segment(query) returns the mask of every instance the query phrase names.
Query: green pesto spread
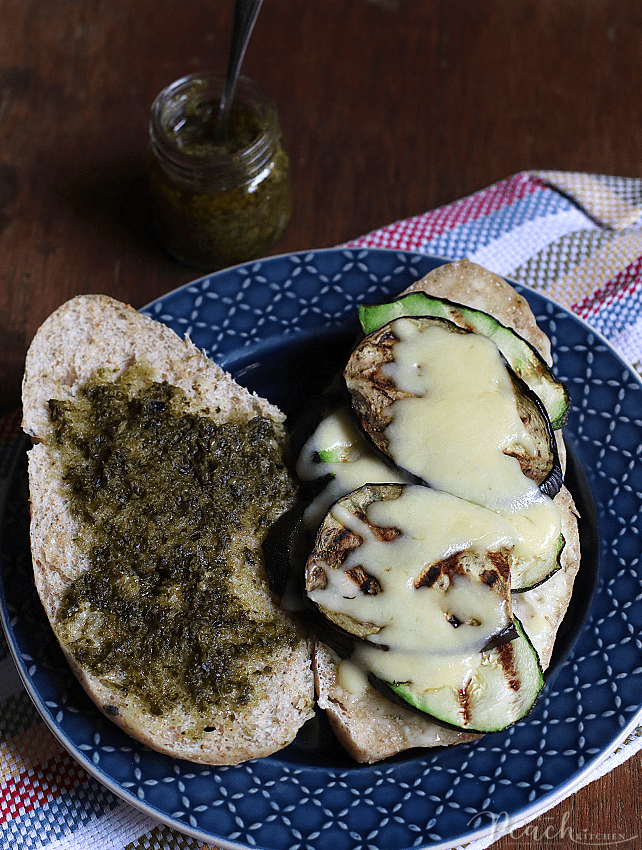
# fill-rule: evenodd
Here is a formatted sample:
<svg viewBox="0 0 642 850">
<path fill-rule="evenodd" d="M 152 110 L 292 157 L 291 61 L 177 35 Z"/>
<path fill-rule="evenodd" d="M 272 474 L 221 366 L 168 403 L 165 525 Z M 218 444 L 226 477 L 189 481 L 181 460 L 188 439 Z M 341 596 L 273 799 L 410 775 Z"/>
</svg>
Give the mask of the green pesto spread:
<svg viewBox="0 0 642 850">
<path fill-rule="evenodd" d="M 220 423 L 193 412 L 183 392 L 167 383 L 151 382 L 142 371 L 132 370 L 113 383 L 100 374 L 86 384 L 74 401 L 50 400 L 50 416 L 63 468 L 64 486 L 79 530 L 78 545 L 90 553 L 90 568 L 70 585 L 64 597 L 57 625 L 58 636 L 78 663 L 105 681 L 139 697 L 148 710 L 159 715 L 173 708 L 202 711 L 213 705 L 231 711 L 259 697 L 254 681 L 269 669 L 275 652 L 298 641 L 294 627 L 280 618 L 250 610 L 247 601 L 262 583 L 262 556 L 260 545 L 272 523 L 294 502 L 293 483 L 281 460 L 272 422 L 258 415 L 249 420 Z"/>
</svg>

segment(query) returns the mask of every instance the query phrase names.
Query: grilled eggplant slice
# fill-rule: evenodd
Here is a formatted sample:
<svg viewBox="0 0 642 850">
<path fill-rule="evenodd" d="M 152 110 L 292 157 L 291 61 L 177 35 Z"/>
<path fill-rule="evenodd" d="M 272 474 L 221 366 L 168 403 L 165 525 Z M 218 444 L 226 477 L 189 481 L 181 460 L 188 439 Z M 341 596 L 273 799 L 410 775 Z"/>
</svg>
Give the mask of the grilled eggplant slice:
<svg viewBox="0 0 642 850">
<path fill-rule="evenodd" d="M 304 482 L 315 481 L 323 482 L 309 498 L 303 514 L 303 523 L 308 533 L 314 536 L 332 504 L 365 484 L 413 484 L 411 478 L 379 458 L 379 454 L 368 445 L 342 409 L 328 411 L 328 421 L 322 421 L 302 451 L 297 467 L 297 472 Z M 529 590 L 545 581 L 561 567 L 560 557 L 565 544 L 564 538 L 561 534 L 536 557 L 515 557 L 511 563 L 511 589 L 513 593 Z"/>
<path fill-rule="evenodd" d="M 472 732 L 498 731 L 526 716 L 544 684 L 539 657 L 512 612 L 510 590 L 511 550 L 502 544 L 501 519 L 491 511 L 419 485 L 367 485 L 339 500 L 321 526 L 305 575 L 308 595 L 332 624 L 355 638 L 352 653 L 343 652 L 349 663 L 360 667 L 383 694 L 416 710 L 443 725 Z"/>
<path fill-rule="evenodd" d="M 513 370 L 540 398 L 546 410 L 553 428 L 558 429 L 566 425 L 571 406 L 570 394 L 566 385 L 556 379 L 548 365 L 534 347 L 515 332 L 484 312 L 419 291 L 408 294 L 388 304 L 374 305 L 361 305 L 359 313 L 364 334 L 368 335 L 394 319 L 404 316 L 431 316 L 447 319 L 464 328 L 491 339 L 497 346 Z"/>
<path fill-rule="evenodd" d="M 442 486 L 426 476 L 424 461 L 439 454 L 439 445 L 425 441 L 412 452 L 412 465 L 403 462 L 395 455 L 390 440 L 390 428 L 400 407 L 397 402 L 422 397 L 423 390 L 400 385 L 395 375 L 396 347 L 410 327 L 422 334 L 429 329 L 436 329 L 458 335 L 471 335 L 470 331 L 463 329 L 447 319 L 430 317 L 409 317 L 390 322 L 363 339 L 355 348 L 344 370 L 344 376 L 357 421 L 379 451 L 391 457 L 395 464 L 432 486 Z M 503 453 L 517 458 L 524 475 L 534 481 L 544 493 L 552 498 L 560 489 L 562 478 L 562 470 L 552 429 L 545 410 L 537 395 L 504 363 L 513 391 L 515 407 L 530 440 L 519 440 L 502 448 Z M 455 358 L 450 363 L 438 364 L 455 387 L 461 367 Z M 462 415 L 455 404 L 447 413 L 454 418 Z M 428 367 L 419 361 L 416 365 L 417 374 Z M 464 493 L 455 494 L 468 498 Z"/>
<path fill-rule="evenodd" d="M 471 503 L 417 485 L 383 484 L 364 486 L 342 498 L 329 511 L 318 532 L 315 545 L 306 565 L 306 590 L 309 598 L 330 621 L 350 634 L 385 650 L 455 655 L 462 652 L 476 653 L 517 636 L 512 623 L 510 572 L 512 558 L 506 527 L 496 514 Z"/>
<path fill-rule="evenodd" d="M 380 630 L 380 626 L 372 622 L 360 621 L 349 613 L 338 611 L 321 601 L 323 592 L 327 590 L 332 569 L 342 571 L 347 579 L 345 592 L 348 598 L 358 594 L 375 595 L 381 592 L 381 585 L 375 577 L 367 573 L 361 564 L 346 568 L 348 558 L 363 542 L 363 537 L 347 525 L 339 513 L 330 510 L 319 527 L 314 547 L 307 561 L 305 573 L 305 585 L 308 596 L 327 619 L 351 635 L 364 639 Z M 366 485 L 341 498 L 336 504 L 370 529 L 370 533 L 382 539 L 392 540 L 398 533 L 396 529 L 377 528 L 368 522 L 366 509 L 374 500 L 398 499 L 402 492 L 400 485 Z"/>
<path fill-rule="evenodd" d="M 517 446 L 513 455 L 517 458 L 524 475 L 537 483 L 542 493 L 552 498 L 559 492 L 563 481 L 563 473 L 554 432 L 542 403 L 537 395 L 508 366 L 507 370 L 513 387 L 518 415 L 529 433 L 533 436 L 537 449 L 536 453 L 527 453 Z M 513 453 L 509 450 L 507 454 Z"/>
</svg>

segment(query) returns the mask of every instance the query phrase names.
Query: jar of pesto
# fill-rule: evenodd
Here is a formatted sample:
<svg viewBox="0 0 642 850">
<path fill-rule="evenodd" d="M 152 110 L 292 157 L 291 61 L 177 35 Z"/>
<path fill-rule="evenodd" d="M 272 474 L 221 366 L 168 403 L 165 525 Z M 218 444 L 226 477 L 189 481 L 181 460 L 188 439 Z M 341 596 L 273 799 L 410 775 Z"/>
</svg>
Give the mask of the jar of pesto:
<svg viewBox="0 0 642 850">
<path fill-rule="evenodd" d="M 230 113 L 229 131 L 225 142 L 217 139 L 218 112 L 225 76 L 208 73 L 190 75 L 176 81 L 159 93 L 152 106 L 149 135 L 148 176 L 159 235 L 166 249 L 176 258 L 190 265 L 209 270 L 219 269 L 261 256 L 280 238 L 291 216 L 291 200 L 288 157 L 283 148 L 276 110 L 271 98 L 255 83 L 244 77 L 239 78 Z"/>
</svg>

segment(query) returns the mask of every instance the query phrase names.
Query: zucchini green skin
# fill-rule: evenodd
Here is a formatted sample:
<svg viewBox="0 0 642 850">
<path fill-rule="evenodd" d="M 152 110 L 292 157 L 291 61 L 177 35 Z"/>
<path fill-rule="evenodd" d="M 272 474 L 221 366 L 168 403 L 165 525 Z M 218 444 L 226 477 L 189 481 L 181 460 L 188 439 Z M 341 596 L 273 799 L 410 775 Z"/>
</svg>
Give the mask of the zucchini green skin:
<svg viewBox="0 0 642 850">
<path fill-rule="evenodd" d="M 547 364 L 533 346 L 513 331 L 485 312 L 418 291 L 385 304 L 375 305 L 362 305 L 359 310 L 360 323 L 366 336 L 396 318 L 416 316 L 429 316 L 448 319 L 458 325 L 488 338 L 495 343 L 514 371 L 541 399 L 554 429 L 562 428 L 567 421 L 571 406 L 570 395 L 567 386 L 556 380 Z"/>
<path fill-rule="evenodd" d="M 320 450 L 318 454 L 321 462 L 326 463 L 340 463 L 345 461 L 340 447 L 333 446 L 335 447 Z"/>
<path fill-rule="evenodd" d="M 383 693 L 390 692 L 412 708 L 431 718 L 440 725 L 469 732 L 484 733 L 500 731 L 524 718 L 531 710 L 545 683 L 539 657 L 516 616 L 514 620 L 518 634 L 517 638 L 489 651 L 486 664 L 479 668 L 470 687 L 460 691 L 450 688 L 433 689 L 422 693 L 413 688 L 412 683 L 396 682 L 383 683 Z"/>
</svg>

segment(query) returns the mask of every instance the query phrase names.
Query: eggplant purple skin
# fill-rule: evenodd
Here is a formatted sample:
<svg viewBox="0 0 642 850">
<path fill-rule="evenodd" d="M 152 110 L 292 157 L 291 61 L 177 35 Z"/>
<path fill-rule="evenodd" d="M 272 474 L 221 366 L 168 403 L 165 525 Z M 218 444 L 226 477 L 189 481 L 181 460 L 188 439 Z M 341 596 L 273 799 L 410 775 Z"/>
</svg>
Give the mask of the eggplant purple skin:
<svg viewBox="0 0 642 850">
<path fill-rule="evenodd" d="M 550 471 L 538 484 L 540 491 L 553 499 L 561 489 L 563 482 L 563 472 L 554 431 L 545 408 L 537 394 L 512 370 L 506 362 L 506 366 L 514 386 L 519 387 L 524 397 L 528 398 L 533 407 L 537 410 L 546 428 L 548 440 L 548 450 L 551 456 Z"/>
<path fill-rule="evenodd" d="M 294 570 L 293 555 L 295 540 L 301 529 L 304 506 L 300 501 L 279 517 L 271 527 L 263 542 L 264 566 L 270 590 L 281 600 L 290 581 Z"/>
</svg>

